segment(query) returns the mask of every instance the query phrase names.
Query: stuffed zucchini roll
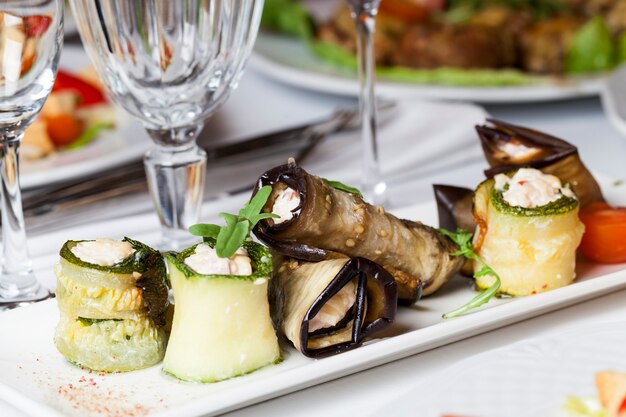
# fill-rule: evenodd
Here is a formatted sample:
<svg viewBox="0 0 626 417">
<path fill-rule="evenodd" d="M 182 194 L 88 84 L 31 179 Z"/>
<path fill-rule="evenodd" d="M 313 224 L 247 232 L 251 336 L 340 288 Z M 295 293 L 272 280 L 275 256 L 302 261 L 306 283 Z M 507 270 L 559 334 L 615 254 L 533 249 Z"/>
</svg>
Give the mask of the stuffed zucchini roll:
<svg viewBox="0 0 626 417">
<path fill-rule="evenodd" d="M 308 357 L 318 357 L 337 353 L 357 347 L 361 344 L 364 339 L 387 327 L 394 319 L 396 311 L 397 297 L 396 283 L 388 272 L 380 266 L 363 258 L 350 258 L 344 257 L 316 262 L 307 262 L 285 257 L 276 256 L 275 272 L 270 284 L 270 298 L 274 323 L 297 348 Z"/>
<path fill-rule="evenodd" d="M 570 185 L 578 197 L 582 208 L 593 202 L 604 201 L 599 185 L 581 160 L 577 148 L 564 140 L 551 136 L 541 132 L 495 120 L 489 119 L 490 125 L 476 126 L 486 158 L 492 168 L 484 173 L 489 177 L 505 172 L 524 167 L 530 167 L 538 169 L 547 174 L 554 175 Z"/>
<path fill-rule="evenodd" d="M 57 297 L 61 318 L 55 333 L 55 343 L 58 350 L 70 361 L 93 370 L 109 372 L 129 371 L 151 366 L 161 361 L 165 351 L 165 315 L 168 305 L 165 264 L 160 253 L 139 242 L 126 238 L 122 241 L 107 239 L 98 239 L 91 241 L 67 241 L 60 251 L 61 259 L 55 270 L 57 277 Z"/>
<path fill-rule="evenodd" d="M 575 279 L 575 265 L 576 251 L 585 228 L 578 218 L 579 202 L 571 189 L 556 177 L 531 168 L 523 168 L 514 172 L 498 175 L 485 181 L 477 188 L 474 199 L 474 215 L 477 225 L 474 241 L 474 250 L 501 278 L 500 292 L 515 296 L 534 294 L 567 285 Z M 476 284 L 481 289 L 487 289 L 496 278 L 490 275 L 476 277 Z M 475 273 L 481 266 L 475 264 Z"/>
<path fill-rule="evenodd" d="M 248 240 L 229 258 L 219 258 L 214 248 L 216 242 L 210 241 L 190 247 L 180 253 L 166 254 L 170 280 L 174 294 L 175 306 L 172 328 L 163 365 L 164 371 L 182 380 L 201 382 L 214 382 L 249 373 L 267 365 L 277 363 L 281 358 L 277 339 L 270 316 L 268 298 L 268 283 L 272 269 L 272 260 L 267 248 Z"/>
<path fill-rule="evenodd" d="M 457 249 L 453 242 L 438 233 L 435 229 L 417 222 L 399 219 L 388 213 L 381 207 L 372 206 L 353 193 L 346 191 L 344 187 L 335 187 L 331 182 L 309 174 L 293 162 L 266 172 L 259 178 L 257 188 L 268 185 L 272 187 L 272 192 L 264 208 L 264 212 L 276 214 L 279 218 L 262 220 L 254 230 L 256 236 L 274 250 L 287 256 L 314 262 L 326 259 L 334 252 L 344 254 L 350 257 L 363 257 L 381 265 L 391 273 L 398 285 L 398 296 L 401 301 L 411 303 L 416 301 L 422 284 L 424 295 L 431 294 L 452 277 L 461 266 L 462 260 L 451 255 Z"/>
</svg>

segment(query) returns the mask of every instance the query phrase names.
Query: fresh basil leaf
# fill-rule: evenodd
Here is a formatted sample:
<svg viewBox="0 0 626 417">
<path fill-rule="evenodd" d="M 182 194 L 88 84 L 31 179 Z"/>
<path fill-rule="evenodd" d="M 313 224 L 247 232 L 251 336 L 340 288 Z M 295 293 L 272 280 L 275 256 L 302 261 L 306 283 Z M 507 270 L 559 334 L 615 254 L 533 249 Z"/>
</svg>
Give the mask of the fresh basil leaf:
<svg viewBox="0 0 626 417">
<path fill-rule="evenodd" d="M 321 178 L 323 181 L 333 188 L 334 188 L 341 191 L 349 193 L 361 198 L 363 197 L 362 193 L 356 188 L 342 183 L 338 181 L 329 180 L 325 178 Z"/>
<path fill-rule="evenodd" d="M 265 219 L 272 218 L 280 218 L 280 216 L 273 213 L 263 213 L 255 215 L 254 215 L 249 218 L 249 220 L 251 224 L 251 229 L 260 221 Z"/>
<path fill-rule="evenodd" d="M 224 219 L 226 223 L 226 227 L 234 227 L 237 222 L 239 221 L 239 217 L 235 215 L 228 213 L 220 213 L 220 216 Z"/>
<path fill-rule="evenodd" d="M 249 219 L 253 216 L 261 212 L 267 201 L 272 191 L 272 187 L 268 185 L 261 187 L 248 203 L 245 204 L 243 208 L 239 212 L 239 216 L 245 218 Z"/>
<path fill-rule="evenodd" d="M 215 249 L 218 256 L 222 258 L 229 258 L 235 254 L 235 253 L 242 245 L 249 233 L 249 224 L 248 220 L 241 220 L 232 227 L 222 228 L 216 242 Z"/>
<path fill-rule="evenodd" d="M 274 214 L 261 212 L 269 197 L 272 190 L 272 186 L 263 186 L 255 195 L 239 212 L 239 216 L 228 213 L 220 213 L 220 215 L 225 221 L 226 225 L 222 227 L 212 224 L 197 224 L 190 227 L 189 232 L 194 235 L 198 236 L 202 236 L 204 241 L 211 240 L 215 241 L 215 250 L 218 256 L 222 258 L 229 258 L 240 248 L 248 237 L 254 226 L 261 220 L 271 218 L 280 217 Z"/>
<path fill-rule="evenodd" d="M 216 239 L 221 229 L 221 227 L 217 225 L 213 224 L 197 224 L 189 227 L 188 231 L 193 235 L 198 236 L 212 238 Z"/>
</svg>

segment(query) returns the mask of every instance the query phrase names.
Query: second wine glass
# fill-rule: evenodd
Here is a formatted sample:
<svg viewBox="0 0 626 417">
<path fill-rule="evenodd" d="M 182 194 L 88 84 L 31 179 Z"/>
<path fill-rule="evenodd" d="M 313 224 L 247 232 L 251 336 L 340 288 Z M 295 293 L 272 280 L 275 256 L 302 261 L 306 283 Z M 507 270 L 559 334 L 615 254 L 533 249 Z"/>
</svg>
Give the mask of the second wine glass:
<svg viewBox="0 0 626 417">
<path fill-rule="evenodd" d="M 380 172 L 377 137 L 377 114 L 375 88 L 375 71 L 374 38 L 376 18 L 381 0 L 346 0 L 350 8 L 356 26 L 359 81 L 359 97 L 362 128 L 362 151 L 363 155 L 362 162 L 363 169 L 361 186 L 365 199 L 374 204 L 381 205 L 387 202 L 386 185 Z"/>
<path fill-rule="evenodd" d="M 162 227 L 162 249 L 178 249 L 187 243 L 188 235 L 186 228 L 198 220 L 205 180 L 206 154 L 196 145 L 195 138 L 202 128 L 204 119 L 215 111 L 228 97 L 237 84 L 257 34 L 263 4 L 263 0 L 109 0 L 70 0 L 84 45 L 108 91 L 114 100 L 143 123 L 156 146 L 145 155 L 144 160 L 149 186 Z"/>
</svg>

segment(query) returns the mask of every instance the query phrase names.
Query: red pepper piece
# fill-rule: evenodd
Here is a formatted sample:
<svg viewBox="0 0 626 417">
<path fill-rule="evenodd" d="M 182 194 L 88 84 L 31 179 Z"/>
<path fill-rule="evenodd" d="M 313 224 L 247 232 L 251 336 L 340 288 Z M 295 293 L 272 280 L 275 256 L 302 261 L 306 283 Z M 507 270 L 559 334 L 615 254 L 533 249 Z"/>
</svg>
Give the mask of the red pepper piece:
<svg viewBox="0 0 626 417">
<path fill-rule="evenodd" d="M 69 73 L 59 69 L 55 83 L 52 90 L 54 92 L 58 91 L 71 90 L 75 91 L 81 98 L 80 106 L 84 106 L 103 103 L 107 101 L 105 96 L 102 91 L 93 85 Z"/>
</svg>

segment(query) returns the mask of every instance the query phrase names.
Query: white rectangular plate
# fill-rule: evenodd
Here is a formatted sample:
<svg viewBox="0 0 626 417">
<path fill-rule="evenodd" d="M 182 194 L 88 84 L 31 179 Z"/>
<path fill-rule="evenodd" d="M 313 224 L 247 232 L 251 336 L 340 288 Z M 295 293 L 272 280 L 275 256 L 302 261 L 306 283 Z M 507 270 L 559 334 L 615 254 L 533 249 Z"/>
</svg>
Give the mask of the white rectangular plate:
<svg viewBox="0 0 626 417">
<path fill-rule="evenodd" d="M 56 301 L 52 300 L 0 314 L 0 398 L 24 411 L 37 416 L 143 415 L 168 416 L 193 416 L 218 414 L 278 396 L 466 338 L 619 289 L 626 288 L 626 265 L 595 265 L 581 259 L 577 265 L 578 281 L 570 286 L 526 298 L 493 300 L 481 310 L 453 320 L 442 321 L 441 314 L 462 304 L 475 294 L 468 280 L 458 277 L 436 294 L 409 308 L 400 308 L 397 320 L 383 338 L 370 341 L 358 349 L 328 358 L 316 360 L 306 358 L 288 346 L 283 346 L 284 361 L 278 365 L 270 366 L 249 375 L 218 383 L 205 385 L 180 382 L 162 373 L 159 365 L 146 370 L 120 374 L 100 374 L 81 369 L 67 362 L 56 350 L 52 341 L 58 315 Z M 44 282 L 52 282 L 52 265 L 57 259 L 57 252 L 64 240 L 127 235 L 150 244 L 157 238 L 155 216 L 149 215 L 104 223 L 44 236 L 30 241 L 39 276 Z M 395 211 L 399 216 L 419 219 L 428 224 L 437 224 L 435 203 L 428 203 Z M 240 197 L 205 208 L 211 212 L 228 211 L 242 202 Z"/>
</svg>

